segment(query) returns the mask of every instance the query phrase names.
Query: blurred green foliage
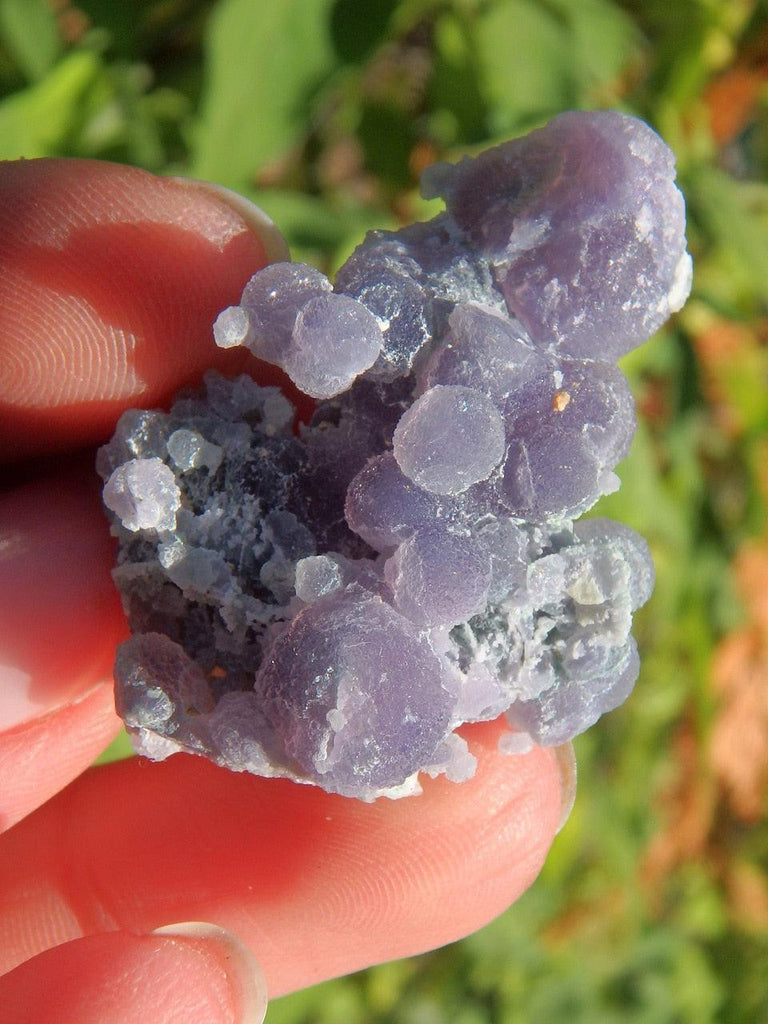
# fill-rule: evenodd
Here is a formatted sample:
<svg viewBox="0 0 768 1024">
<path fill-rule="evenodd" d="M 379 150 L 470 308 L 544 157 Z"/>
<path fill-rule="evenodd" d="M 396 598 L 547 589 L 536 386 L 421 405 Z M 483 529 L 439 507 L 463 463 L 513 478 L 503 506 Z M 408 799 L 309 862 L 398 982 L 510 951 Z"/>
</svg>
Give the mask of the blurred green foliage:
<svg viewBox="0 0 768 1024">
<path fill-rule="evenodd" d="M 576 807 L 536 885 L 510 912 L 465 942 L 419 958 L 383 966 L 274 1002 L 271 1024 L 455 1024 L 563 1022 L 571 1024 L 751 1024 L 768 1020 L 768 837 L 763 796 L 768 760 L 768 720 L 755 722 L 749 687 L 768 687 L 768 627 L 749 587 L 735 585 L 768 564 L 768 10 L 759 0 L 275 0 L 0 0 L 0 158 L 70 155 L 123 161 L 155 171 L 211 178 L 247 194 L 275 216 L 297 256 L 333 270 L 371 226 L 385 226 L 430 215 L 432 207 L 417 196 L 417 177 L 425 165 L 530 129 L 564 108 L 619 107 L 647 118 L 674 147 L 688 203 L 696 276 L 691 302 L 673 324 L 624 362 L 642 413 L 633 451 L 620 469 L 624 487 L 598 510 L 623 520 L 649 538 L 658 568 L 657 593 L 636 621 L 644 667 L 635 697 L 576 743 L 582 781 Z M 723 741 L 743 724 L 763 737 L 751 754 Z"/>
</svg>

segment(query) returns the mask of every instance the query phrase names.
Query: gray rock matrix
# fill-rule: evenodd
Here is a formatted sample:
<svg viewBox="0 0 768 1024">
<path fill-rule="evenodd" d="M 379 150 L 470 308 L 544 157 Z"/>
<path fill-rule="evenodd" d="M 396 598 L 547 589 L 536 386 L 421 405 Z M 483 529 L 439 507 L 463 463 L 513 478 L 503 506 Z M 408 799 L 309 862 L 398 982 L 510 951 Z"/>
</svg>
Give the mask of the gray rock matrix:
<svg viewBox="0 0 768 1024">
<path fill-rule="evenodd" d="M 510 726 L 501 746 L 511 752 L 564 743 L 627 698 L 638 673 L 638 656 L 630 632 L 632 612 L 650 597 L 654 572 L 646 543 L 628 528 L 604 519 L 578 517 L 619 484 L 613 468 L 627 453 L 635 428 L 632 397 L 616 360 L 651 335 L 687 298 L 692 271 L 684 236 L 684 207 L 670 150 L 644 122 L 616 112 L 566 113 L 533 133 L 452 165 L 435 165 L 423 176 L 424 195 L 444 198 L 446 211 L 428 223 L 368 235 L 331 282 L 311 266 L 278 262 L 259 271 L 213 327 L 218 346 L 244 345 L 284 370 L 317 404 L 312 421 L 294 431 L 294 409 L 278 389 L 207 373 L 202 391 L 179 395 L 170 411 L 128 411 L 97 459 L 120 556 L 114 573 L 134 634 L 117 652 L 116 703 L 139 752 L 156 760 L 182 750 L 203 755 L 233 770 L 289 778 L 363 800 L 419 793 L 419 771 L 461 781 L 473 775 L 476 762 L 456 727 L 505 714 Z"/>
</svg>

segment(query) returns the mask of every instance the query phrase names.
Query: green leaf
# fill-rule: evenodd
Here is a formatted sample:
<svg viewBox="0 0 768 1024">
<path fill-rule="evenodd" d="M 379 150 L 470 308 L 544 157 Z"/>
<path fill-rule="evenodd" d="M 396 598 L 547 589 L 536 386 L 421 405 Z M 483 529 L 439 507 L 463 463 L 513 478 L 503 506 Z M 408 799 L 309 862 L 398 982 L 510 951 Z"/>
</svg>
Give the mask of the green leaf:
<svg viewBox="0 0 768 1024">
<path fill-rule="evenodd" d="M 508 0 L 490 5 L 477 21 L 476 39 L 483 91 L 491 109 L 492 130 L 497 133 L 527 128 L 567 108 L 617 104 L 623 95 L 622 75 L 634 54 L 639 51 L 641 36 L 633 21 L 609 0 Z"/>
<path fill-rule="evenodd" d="M 335 0 L 332 11 L 330 26 L 333 42 L 337 52 L 342 59 L 352 62 L 363 61 L 385 36 L 391 17 L 397 6 L 397 0 Z"/>
<path fill-rule="evenodd" d="M 128 733 L 123 729 L 107 748 L 104 750 L 94 763 L 97 764 L 105 764 L 133 757 L 134 753 Z"/>
<path fill-rule="evenodd" d="M 549 112 L 567 107 L 571 96 L 568 67 L 570 60 L 567 34 L 561 21 L 535 0 L 510 0 L 492 5 L 477 19 L 476 42 L 481 73 L 481 88 L 489 107 L 492 130 L 498 134 L 517 129 L 544 117 Z"/>
<path fill-rule="evenodd" d="M 460 144 L 472 144 L 485 140 L 487 133 L 487 113 L 479 85 L 479 77 L 475 49 L 472 44 L 472 33 L 465 22 L 449 9 L 437 18 L 433 31 L 433 68 L 429 87 L 430 99 L 433 110 L 429 118 L 430 135 L 445 148 Z"/>
<path fill-rule="evenodd" d="M 207 84 L 200 119 L 195 131 L 192 173 L 240 189 L 252 182 L 257 172 L 300 140 L 309 128 L 313 90 L 333 66 L 333 51 L 327 26 L 332 0 L 286 0 L 262 5 L 251 0 L 225 0 L 214 9 L 206 40 L 206 66 Z"/>
<path fill-rule="evenodd" d="M 61 154 L 67 139 L 79 121 L 83 99 L 98 78 L 101 69 L 99 57 L 94 53 L 86 50 L 73 53 L 66 57 L 39 83 L 8 97 L 0 103 L 0 159 L 33 158 Z"/>
<path fill-rule="evenodd" d="M 567 25 L 570 39 L 569 51 L 576 97 L 579 106 L 617 102 L 621 95 L 621 77 L 633 55 L 639 52 L 641 41 L 639 30 L 626 13 L 610 0 L 579 0 L 578 4 L 570 0 L 546 0 L 546 4 L 562 18 Z"/>
<path fill-rule="evenodd" d="M 402 191 L 414 182 L 409 164 L 411 154 L 417 140 L 412 113 L 391 104 L 370 102 L 363 104 L 357 133 L 364 151 L 366 168 L 372 171 L 394 192 Z"/>
<path fill-rule="evenodd" d="M 61 52 L 62 43 L 52 5 L 43 0 L 0 0 L 0 37 L 27 79 L 37 82 L 52 67 Z"/>
<path fill-rule="evenodd" d="M 392 226 L 383 211 L 366 207 L 351 206 L 343 208 L 333 208 L 318 198 L 303 193 L 272 189 L 247 191 L 247 195 L 272 218 L 288 242 L 292 259 L 313 264 L 328 272 L 335 270 L 361 241 L 368 230 Z"/>
<path fill-rule="evenodd" d="M 96 27 L 108 37 L 110 51 L 126 56 L 135 57 L 138 49 L 144 22 L 153 23 L 158 29 L 165 23 L 174 7 L 183 7 L 185 3 L 148 3 L 144 0 L 77 0 L 76 6 L 85 17 L 89 25 Z"/>
<path fill-rule="evenodd" d="M 734 256 L 743 277 L 763 304 L 768 302 L 768 189 L 764 185 L 738 181 L 714 166 L 703 164 L 691 169 L 686 184 L 691 213 L 704 227 L 708 241 Z"/>
</svg>

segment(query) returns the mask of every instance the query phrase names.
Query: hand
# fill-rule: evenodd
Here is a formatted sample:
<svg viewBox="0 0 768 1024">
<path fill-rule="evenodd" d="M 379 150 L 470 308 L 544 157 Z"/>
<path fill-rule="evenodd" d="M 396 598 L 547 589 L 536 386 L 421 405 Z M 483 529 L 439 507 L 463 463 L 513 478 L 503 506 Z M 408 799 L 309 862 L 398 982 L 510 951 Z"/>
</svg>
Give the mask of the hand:
<svg viewBox="0 0 768 1024">
<path fill-rule="evenodd" d="M 408 956 L 460 938 L 507 908 L 536 877 L 568 801 L 572 774 L 551 749 L 513 757 L 496 753 L 499 726 L 493 722 L 467 731 L 480 765 L 476 778 L 462 785 L 426 778 L 423 796 L 366 805 L 289 782 L 236 775 L 194 756 L 178 755 L 161 764 L 135 759 L 96 768 L 87 767 L 119 730 L 110 686 L 113 651 L 128 630 L 109 574 L 114 552 L 101 506 L 90 446 L 107 439 L 124 408 L 159 405 L 212 364 L 232 373 L 243 367 L 241 354 L 215 348 L 210 326 L 218 310 L 236 301 L 247 278 L 276 252 L 271 233 L 233 197 L 197 184 L 158 179 L 137 169 L 80 161 L 46 160 L 0 164 L 0 451 L 9 462 L 0 499 L 0 779 L 0 984 L 1 1019 L 56 1024 L 260 1021 L 264 999 L 251 957 L 261 963 L 271 997 L 387 959 Z M 173 935 L 152 933 L 161 926 L 184 921 L 209 921 L 228 930 L 183 928 Z"/>
</svg>

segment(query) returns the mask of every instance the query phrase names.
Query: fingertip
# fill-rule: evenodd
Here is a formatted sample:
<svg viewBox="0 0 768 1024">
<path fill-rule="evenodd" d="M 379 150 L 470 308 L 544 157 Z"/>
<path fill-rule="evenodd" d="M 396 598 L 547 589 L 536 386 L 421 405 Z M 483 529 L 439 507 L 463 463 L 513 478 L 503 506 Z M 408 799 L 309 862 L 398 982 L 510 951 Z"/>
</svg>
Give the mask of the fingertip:
<svg viewBox="0 0 768 1024">
<path fill-rule="evenodd" d="M 77 698 L 99 682 L 112 677 L 113 652 L 127 630 L 121 603 L 111 577 L 115 549 L 100 502 L 98 477 L 91 468 L 70 461 L 66 470 L 0 495 L 0 680 L 0 732 L 34 719 Z"/>
<path fill-rule="evenodd" d="M 113 544 L 98 501 L 96 474 L 70 461 L 66 474 L 30 483 L 0 497 L 0 774 L 14 783 L 0 788 L 0 831 L 7 828 L 64 787 L 93 761 L 119 730 L 120 723 L 115 714 L 112 681 L 113 651 L 128 629 L 112 580 Z"/>
<path fill-rule="evenodd" d="M 135 168 L 94 161 L 49 159 L 0 163 L 0 231 L 4 240 L 0 281 L 0 451 L 8 458 L 104 440 L 120 412 L 133 405 L 160 406 L 179 388 L 196 381 L 209 365 L 237 373 L 247 354 L 217 350 L 212 338 L 212 323 L 220 309 L 237 301 L 248 278 L 276 252 L 276 229 L 244 215 L 242 207 L 214 188 L 155 176 Z"/>
<path fill-rule="evenodd" d="M 426 780 L 422 796 L 366 804 L 289 782 L 234 774 L 196 757 L 179 754 L 158 765 L 138 758 L 92 771 L 6 836 L 6 872 L 0 887 L 0 967 L 9 968 L 52 939 L 47 922 L 53 913 L 61 925 L 54 939 L 58 942 L 98 929 L 105 914 L 122 928 L 145 932 L 170 919 L 201 918 L 221 923 L 246 941 L 263 967 L 273 997 L 376 963 L 420 953 L 460 938 L 498 916 L 533 882 L 543 863 L 557 827 L 562 809 L 562 779 L 554 752 L 536 747 L 527 754 L 511 756 L 498 754 L 499 722 L 471 728 L 471 744 L 479 760 L 476 778 L 458 785 L 444 779 Z M 17 895 L 23 891 L 26 911 L 21 921 L 15 911 Z"/>
<path fill-rule="evenodd" d="M 236 1019 L 239 1024 L 262 1024 L 266 1014 L 268 998 L 266 981 L 260 965 L 247 945 L 231 932 L 217 925 L 206 922 L 183 922 L 163 926 L 154 930 L 153 935 L 179 940 L 193 947 L 201 945 L 209 948 L 210 954 L 221 960 L 228 977 L 238 1012 Z"/>
<path fill-rule="evenodd" d="M 573 743 L 569 741 L 557 747 L 554 751 L 561 780 L 561 809 L 556 834 L 562 831 L 569 818 L 575 804 L 577 789 L 578 773 L 576 757 Z"/>
<path fill-rule="evenodd" d="M 0 832 L 4 832 L 63 789 L 83 772 L 118 734 L 121 724 L 115 713 L 111 681 L 97 686 L 89 692 L 58 709 L 0 735 L 0 773 L 4 779 L 13 779 L 13 786 L 3 786 L 0 792 Z"/>
<path fill-rule="evenodd" d="M 185 1024 L 191 1020 L 211 1024 L 262 1024 L 266 1010 L 266 991 L 258 965 L 237 939 L 216 925 L 174 926 L 149 936 L 115 932 L 84 937 L 53 948 L 33 958 L 0 979 L 0 1004 L 8 1021 L 44 1021 L 48 1024 L 136 1024 Z"/>
<path fill-rule="evenodd" d="M 231 189 L 218 184 L 181 176 L 175 176 L 169 179 L 183 186 L 187 186 L 197 194 L 206 193 L 240 215 L 245 223 L 256 235 L 260 240 L 264 249 L 265 260 L 270 263 L 290 260 L 290 253 L 286 240 L 273 221 L 266 212 L 245 197 Z"/>
</svg>

